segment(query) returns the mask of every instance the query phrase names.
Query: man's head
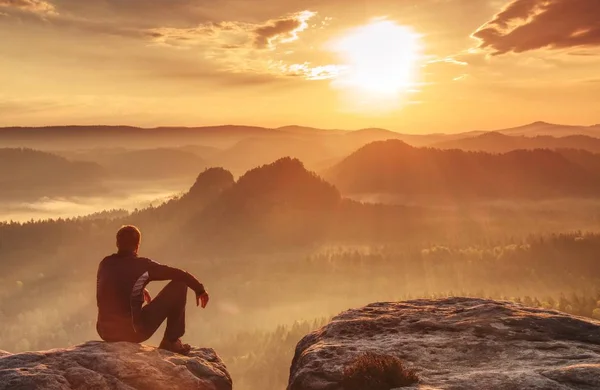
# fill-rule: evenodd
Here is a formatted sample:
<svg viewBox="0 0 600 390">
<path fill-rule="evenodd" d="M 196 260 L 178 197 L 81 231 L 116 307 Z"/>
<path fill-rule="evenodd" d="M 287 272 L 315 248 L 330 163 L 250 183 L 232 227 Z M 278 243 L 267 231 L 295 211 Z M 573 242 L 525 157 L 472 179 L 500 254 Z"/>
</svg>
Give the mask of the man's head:
<svg viewBox="0 0 600 390">
<path fill-rule="evenodd" d="M 127 225 L 120 228 L 116 236 L 116 244 L 119 251 L 124 252 L 130 252 L 137 253 L 141 240 L 141 234 L 140 230 L 136 227 L 131 225 Z"/>
</svg>

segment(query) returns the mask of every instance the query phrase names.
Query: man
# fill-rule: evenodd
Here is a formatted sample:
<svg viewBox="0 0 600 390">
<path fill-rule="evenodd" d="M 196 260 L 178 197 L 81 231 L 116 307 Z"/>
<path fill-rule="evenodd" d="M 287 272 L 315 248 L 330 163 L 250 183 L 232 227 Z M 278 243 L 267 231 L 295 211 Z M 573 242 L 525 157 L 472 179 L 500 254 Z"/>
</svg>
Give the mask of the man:
<svg viewBox="0 0 600 390">
<path fill-rule="evenodd" d="M 159 348 L 182 354 L 188 354 L 192 347 L 180 341 L 185 332 L 185 309 L 188 286 L 196 293 L 196 304 L 205 308 L 209 300 L 209 296 L 201 283 L 192 275 L 182 270 L 157 263 L 149 259 L 137 256 L 142 236 L 140 232 L 135 226 L 124 226 L 117 232 L 116 241 L 118 252 L 103 259 L 99 266 L 97 277 L 97 304 L 98 308 L 97 331 L 102 339 L 109 342 L 123 341 L 139 343 L 149 340 L 166 318 L 167 324 L 165 334 Z M 145 287 L 150 281 L 172 280 L 153 300 Z"/>
</svg>

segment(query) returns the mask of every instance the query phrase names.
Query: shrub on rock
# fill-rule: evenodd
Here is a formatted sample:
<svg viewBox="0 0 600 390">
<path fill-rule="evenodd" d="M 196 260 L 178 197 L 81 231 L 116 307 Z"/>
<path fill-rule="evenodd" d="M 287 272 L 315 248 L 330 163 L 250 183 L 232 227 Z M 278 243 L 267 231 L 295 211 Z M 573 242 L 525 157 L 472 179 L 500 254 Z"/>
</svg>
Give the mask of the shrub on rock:
<svg viewBox="0 0 600 390">
<path fill-rule="evenodd" d="M 360 355 L 346 367 L 343 373 L 342 385 L 345 390 L 388 390 L 400 387 L 410 386 L 419 382 L 418 375 L 412 370 L 405 367 L 400 359 L 396 357 L 388 355 L 383 355 L 369 352 Z"/>
</svg>

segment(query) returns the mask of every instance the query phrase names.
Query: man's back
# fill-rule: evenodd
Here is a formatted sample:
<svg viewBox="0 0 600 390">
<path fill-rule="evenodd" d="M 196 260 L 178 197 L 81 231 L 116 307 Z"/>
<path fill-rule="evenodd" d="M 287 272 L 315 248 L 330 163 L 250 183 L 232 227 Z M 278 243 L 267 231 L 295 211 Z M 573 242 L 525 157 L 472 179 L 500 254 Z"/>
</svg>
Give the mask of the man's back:
<svg viewBox="0 0 600 390">
<path fill-rule="evenodd" d="M 98 316 L 97 329 L 101 337 L 110 339 L 116 337 L 126 329 L 130 330 L 134 325 L 133 320 L 142 307 L 144 288 L 149 281 L 149 271 L 151 260 L 139 257 L 133 254 L 125 254 L 117 253 L 103 259 L 98 268 L 97 281 L 97 296 Z"/>
</svg>

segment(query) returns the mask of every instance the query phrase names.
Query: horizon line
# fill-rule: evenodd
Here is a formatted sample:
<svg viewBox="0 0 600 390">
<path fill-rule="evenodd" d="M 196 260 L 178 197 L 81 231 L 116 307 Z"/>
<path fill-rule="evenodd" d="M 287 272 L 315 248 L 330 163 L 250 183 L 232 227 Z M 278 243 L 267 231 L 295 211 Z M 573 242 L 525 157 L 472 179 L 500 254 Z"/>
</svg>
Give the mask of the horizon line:
<svg viewBox="0 0 600 390">
<path fill-rule="evenodd" d="M 355 132 L 369 130 L 387 131 L 405 135 L 423 136 L 430 135 L 462 134 L 478 132 L 493 132 L 513 129 L 531 126 L 540 125 L 563 127 L 576 127 L 589 128 L 600 127 L 600 122 L 589 125 L 553 123 L 540 120 L 516 126 L 486 130 L 467 130 L 460 132 L 451 133 L 445 132 L 426 132 L 422 133 L 404 132 L 382 127 L 365 127 L 352 129 L 336 128 L 326 128 L 294 124 L 279 126 L 275 127 L 252 125 L 236 124 L 200 125 L 189 126 L 167 125 L 149 127 L 124 124 L 86 124 L 52 125 L 24 126 L 26 125 L 6 126 L 0 126 L 0 130 L 15 129 L 34 129 L 77 128 L 88 128 L 92 127 L 105 128 L 126 128 L 144 130 L 179 129 L 202 129 L 235 128 L 235 127 L 267 130 L 280 131 L 287 129 L 294 128 L 308 129 L 317 131 L 346 132 Z"/>
</svg>

